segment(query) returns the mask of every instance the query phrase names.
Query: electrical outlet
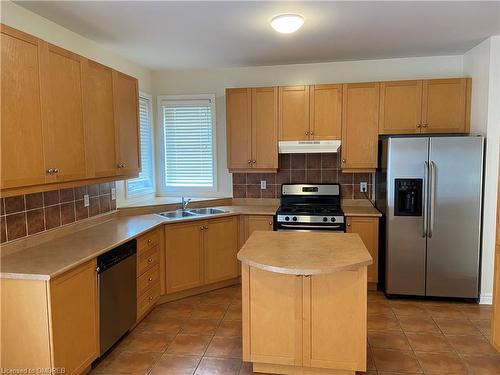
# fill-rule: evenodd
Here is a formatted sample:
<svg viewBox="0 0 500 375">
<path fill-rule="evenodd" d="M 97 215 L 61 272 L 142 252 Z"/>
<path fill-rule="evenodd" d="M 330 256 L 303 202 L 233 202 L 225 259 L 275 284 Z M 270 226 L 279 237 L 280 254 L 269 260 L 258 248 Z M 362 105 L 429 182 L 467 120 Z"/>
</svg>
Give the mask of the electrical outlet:
<svg viewBox="0 0 500 375">
<path fill-rule="evenodd" d="M 267 187 L 267 181 L 265 180 L 261 180 L 260 186 L 261 184 L 261 190 L 265 190 Z"/>
<path fill-rule="evenodd" d="M 360 182 L 360 192 L 365 193 L 367 192 L 367 182 Z"/>
<path fill-rule="evenodd" d="M 84 196 L 84 207 L 88 207 L 89 205 L 89 196 L 90 195 L 86 194 Z"/>
<path fill-rule="evenodd" d="M 116 188 L 111 188 L 111 200 L 116 200 Z"/>
</svg>

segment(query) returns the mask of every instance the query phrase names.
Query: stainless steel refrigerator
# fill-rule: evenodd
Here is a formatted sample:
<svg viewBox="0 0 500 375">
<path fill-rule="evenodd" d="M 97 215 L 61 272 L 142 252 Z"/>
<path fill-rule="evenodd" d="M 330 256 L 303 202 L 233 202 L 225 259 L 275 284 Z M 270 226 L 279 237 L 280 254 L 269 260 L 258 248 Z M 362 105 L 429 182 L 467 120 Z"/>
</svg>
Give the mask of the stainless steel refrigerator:
<svg viewBox="0 0 500 375">
<path fill-rule="evenodd" d="M 390 295 L 405 295 L 468 298 L 479 298 L 479 288 L 480 250 L 484 138 L 480 136 L 415 136 L 411 137 L 389 137 L 381 141 L 381 155 L 376 177 L 376 205 L 384 214 L 385 260 L 385 292 Z"/>
</svg>

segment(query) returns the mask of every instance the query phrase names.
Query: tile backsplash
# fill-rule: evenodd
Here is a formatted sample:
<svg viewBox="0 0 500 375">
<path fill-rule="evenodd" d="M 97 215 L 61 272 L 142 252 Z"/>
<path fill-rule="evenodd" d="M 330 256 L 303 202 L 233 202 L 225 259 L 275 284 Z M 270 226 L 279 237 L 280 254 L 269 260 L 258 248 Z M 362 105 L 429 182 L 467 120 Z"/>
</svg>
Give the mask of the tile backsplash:
<svg viewBox="0 0 500 375">
<path fill-rule="evenodd" d="M 360 199 L 367 198 L 371 199 L 372 183 L 372 174 L 368 173 L 344 173 L 341 171 L 338 154 L 334 153 L 327 153 L 323 154 L 279 154 L 279 168 L 277 173 L 233 173 L 233 198 L 280 198 L 280 185 L 284 183 L 335 183 L 337 182 L 341 184 L 341 194 L 343 199 Z M 359 182 L 368 182 L 368 190 L 367 194 L 359 192 Z M 260 183 L 262 179 L 266 181 L 266 189 L 261 189 Z"/>
<path fill-rule="evenodd" d="M 111 189 L 116 187 L 114 182 L 35 193 L 0 199 L 0 215 L 1 243 L 7 242 L 42 232 L 104 213 L 116 210 L 116 200 L 111 200 Z M 84 207 L 84 194 L 89 194 L 89 207 Z"/>
</svg>

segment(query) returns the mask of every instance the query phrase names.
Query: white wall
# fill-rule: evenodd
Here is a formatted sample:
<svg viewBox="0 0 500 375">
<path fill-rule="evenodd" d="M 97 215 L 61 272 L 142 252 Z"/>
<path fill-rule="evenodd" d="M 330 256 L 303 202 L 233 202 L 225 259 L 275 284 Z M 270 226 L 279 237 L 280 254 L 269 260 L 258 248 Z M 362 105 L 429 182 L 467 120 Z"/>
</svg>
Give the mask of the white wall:
<svg viewBox="0 0 500 375">
<path fill-rule="evenodd" d="M 140 89 L 146 92 L 151 92 L 151 72 L 146 68 L 141 66 L 105 49 L 98 44 L 77 34 L 10 1 L 0 1 L 0 19 L 2 23 L 40 38 L 61 47 L 96 61 L 132 76 L 138 78 Z"/>
<path fill-rule="evenodd" d="M 390 59 L 292 65 L 196 70 L 174 70 L 152 71 L 153 95 L 172 94 L 185 94 L 216 93 L 217 131 L 218 184 L 219 188 L 218 196 L 232 196 L 231 175 L 227 172 L 226 149 L 225 113 L 225 104 L 224 89 L 230 87 L 237 87 L 302 84 L 348 82 L 446 77 L 463 76 L 462 56 L 437 56 L 433 57 Z"/>
<path fill-rule="evenodd" d="M 500 126 L 500 36 L 495 36 L 486 40 L 466 53 L 464 57 L 464 74 L 470 75 L 473 80 L 471 118 L 471 130 L 486 135 L 486 148 L 483 225 L 481 279 L 481 303 L 492 303 L 495 244 L 497 196 L 498 182 Z"/>
</svg>

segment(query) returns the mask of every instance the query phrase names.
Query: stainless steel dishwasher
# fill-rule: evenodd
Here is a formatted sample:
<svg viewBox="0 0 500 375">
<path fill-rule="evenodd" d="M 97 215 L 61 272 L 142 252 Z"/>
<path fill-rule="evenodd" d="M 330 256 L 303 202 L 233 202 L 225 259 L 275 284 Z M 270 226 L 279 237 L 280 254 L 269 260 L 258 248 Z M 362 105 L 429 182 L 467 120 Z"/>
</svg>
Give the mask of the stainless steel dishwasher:
<svg viewBox="0 0 500 375">
<path fill-rule="evenodd" d="M 97 265 L 99 296 L 100 340 L 100 355 L 102 355 L 128 331 L 132 327 L 136 320 L 136 240 L 132 240 L 120 246 L 101 255 L 97 259 Z"/>
</svg>

